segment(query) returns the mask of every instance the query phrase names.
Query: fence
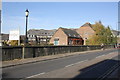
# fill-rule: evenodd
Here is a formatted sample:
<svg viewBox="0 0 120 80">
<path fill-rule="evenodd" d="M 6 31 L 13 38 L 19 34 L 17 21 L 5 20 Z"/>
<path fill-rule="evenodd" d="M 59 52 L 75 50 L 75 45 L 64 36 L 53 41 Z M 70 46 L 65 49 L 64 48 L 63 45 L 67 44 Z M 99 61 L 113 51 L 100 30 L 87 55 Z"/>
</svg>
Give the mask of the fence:
<svg viewBox="0 0 120 80">
<path fill-rule="evenodd" d="M 24 46 L 26 47 L 20 46 L 6 46 L 2 47 L 2 61 L 12 60 L 17 59 L 28 58 L 32 58 L 42 56 L 52 55 L 61 54 L 67 53 L 78 52 L 92 50 L 101 49 L 101 46 L 99 45 L 95 46 L 91 45 L 93 46 Z M 112 48 L 115 46 L 110 45 L 112 46 L 108 45 L 110 46 L 105 46 L 105 48 Z"/>
</svg>

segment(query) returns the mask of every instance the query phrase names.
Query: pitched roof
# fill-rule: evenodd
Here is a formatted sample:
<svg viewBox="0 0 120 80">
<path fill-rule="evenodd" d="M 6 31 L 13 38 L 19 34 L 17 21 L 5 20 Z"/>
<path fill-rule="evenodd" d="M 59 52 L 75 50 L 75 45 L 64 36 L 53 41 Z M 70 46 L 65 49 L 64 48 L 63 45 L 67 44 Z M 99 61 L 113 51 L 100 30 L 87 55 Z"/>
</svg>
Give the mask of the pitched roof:
<svg viewBox="0 0 120 80">
<path fill-rule="evenodd" d="M 86 23 L 80 27 L 91 27 L 91 24 L 87 22 L 88 23 Z"/>
<path fill-rule="evenodd" d="M 38 35 L 43 36 L 48 35 L 46 36 L 53 35 L 54 34 L 56 30 L 55 29 L 51 30 L 38 29 L 30 29 L 28 32 L 28 34 L 33 35 Z"/>
<path fill-rule="evenodd" d="M 110 31 L 112 32 L 114 36 L 116 36 L 120 35 L 120 31 L 112 30 Z"/>
<path fill-rule="evenodd" d="M 74 30 L 65 28 L 61 28 L 64 33 L 69 37 L 73 37 L 80 38 L 80 35 Z"/>
</svg>

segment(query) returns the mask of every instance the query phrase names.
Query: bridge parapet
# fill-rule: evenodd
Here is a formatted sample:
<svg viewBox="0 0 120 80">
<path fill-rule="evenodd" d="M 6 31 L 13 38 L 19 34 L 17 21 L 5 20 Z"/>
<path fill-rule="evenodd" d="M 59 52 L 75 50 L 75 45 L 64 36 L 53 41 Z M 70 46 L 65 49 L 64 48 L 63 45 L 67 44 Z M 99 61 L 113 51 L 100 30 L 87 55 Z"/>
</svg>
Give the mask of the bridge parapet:
<svg viewBox="0 0 120 80">
<path fill-rule="evenodd" d="M 82 45 L 80 46 L 5 46 L 1 47 L 2 51 L 2 61 L 12 60 L 17 59 L 27 58 L 31 58 L 50 55 L 62 54 L 76 52 L 86 51 L 90 50 L 94 50 L 101 49 L 101 46 L 99 45 Z M 114 48 L 114 45 L 105 45 L 105 48 Z"/>
</svg>

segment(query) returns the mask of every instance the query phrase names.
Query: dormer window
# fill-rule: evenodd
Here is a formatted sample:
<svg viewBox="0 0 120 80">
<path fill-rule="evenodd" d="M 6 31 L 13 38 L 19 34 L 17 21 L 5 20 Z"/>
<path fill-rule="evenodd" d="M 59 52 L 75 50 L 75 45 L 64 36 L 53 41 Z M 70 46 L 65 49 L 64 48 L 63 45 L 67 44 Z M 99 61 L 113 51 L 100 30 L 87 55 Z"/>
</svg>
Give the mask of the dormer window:
<svg viewBox="0 0 120 80">
<path fill-rule="evenodd" d="M 69 36 L 71 36 L 70 33 Z"/>
</svg>

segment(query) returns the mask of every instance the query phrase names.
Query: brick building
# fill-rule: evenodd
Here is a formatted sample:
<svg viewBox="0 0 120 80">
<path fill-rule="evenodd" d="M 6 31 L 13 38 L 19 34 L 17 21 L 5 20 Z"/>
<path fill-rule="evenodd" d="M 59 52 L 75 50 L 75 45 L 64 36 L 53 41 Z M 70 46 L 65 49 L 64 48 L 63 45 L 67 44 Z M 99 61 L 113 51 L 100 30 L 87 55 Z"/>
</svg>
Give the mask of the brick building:
<svg viewBox="0 0 120 80">
<path fill-rule="evenodd" d="M 80 28 L 76 30 L 78 34 L 82 37 L 84 41 L 84 45 L 86 45 L 86 40 L 90 38 L 94 33 L 95 35 L 95 32 L 92 27 L 90 23 L 85 23 L 85 24 L 80 27 Z"/>
<path fill-rule="evenodd" d="M 79 34 L 74 30 L 65 28 L 61 28 L 61 26 L 55 33 L 51 39 L 50 40 L 50 44 L 59 45 L 83 45 L 83 40 Z"/>
</svg>

